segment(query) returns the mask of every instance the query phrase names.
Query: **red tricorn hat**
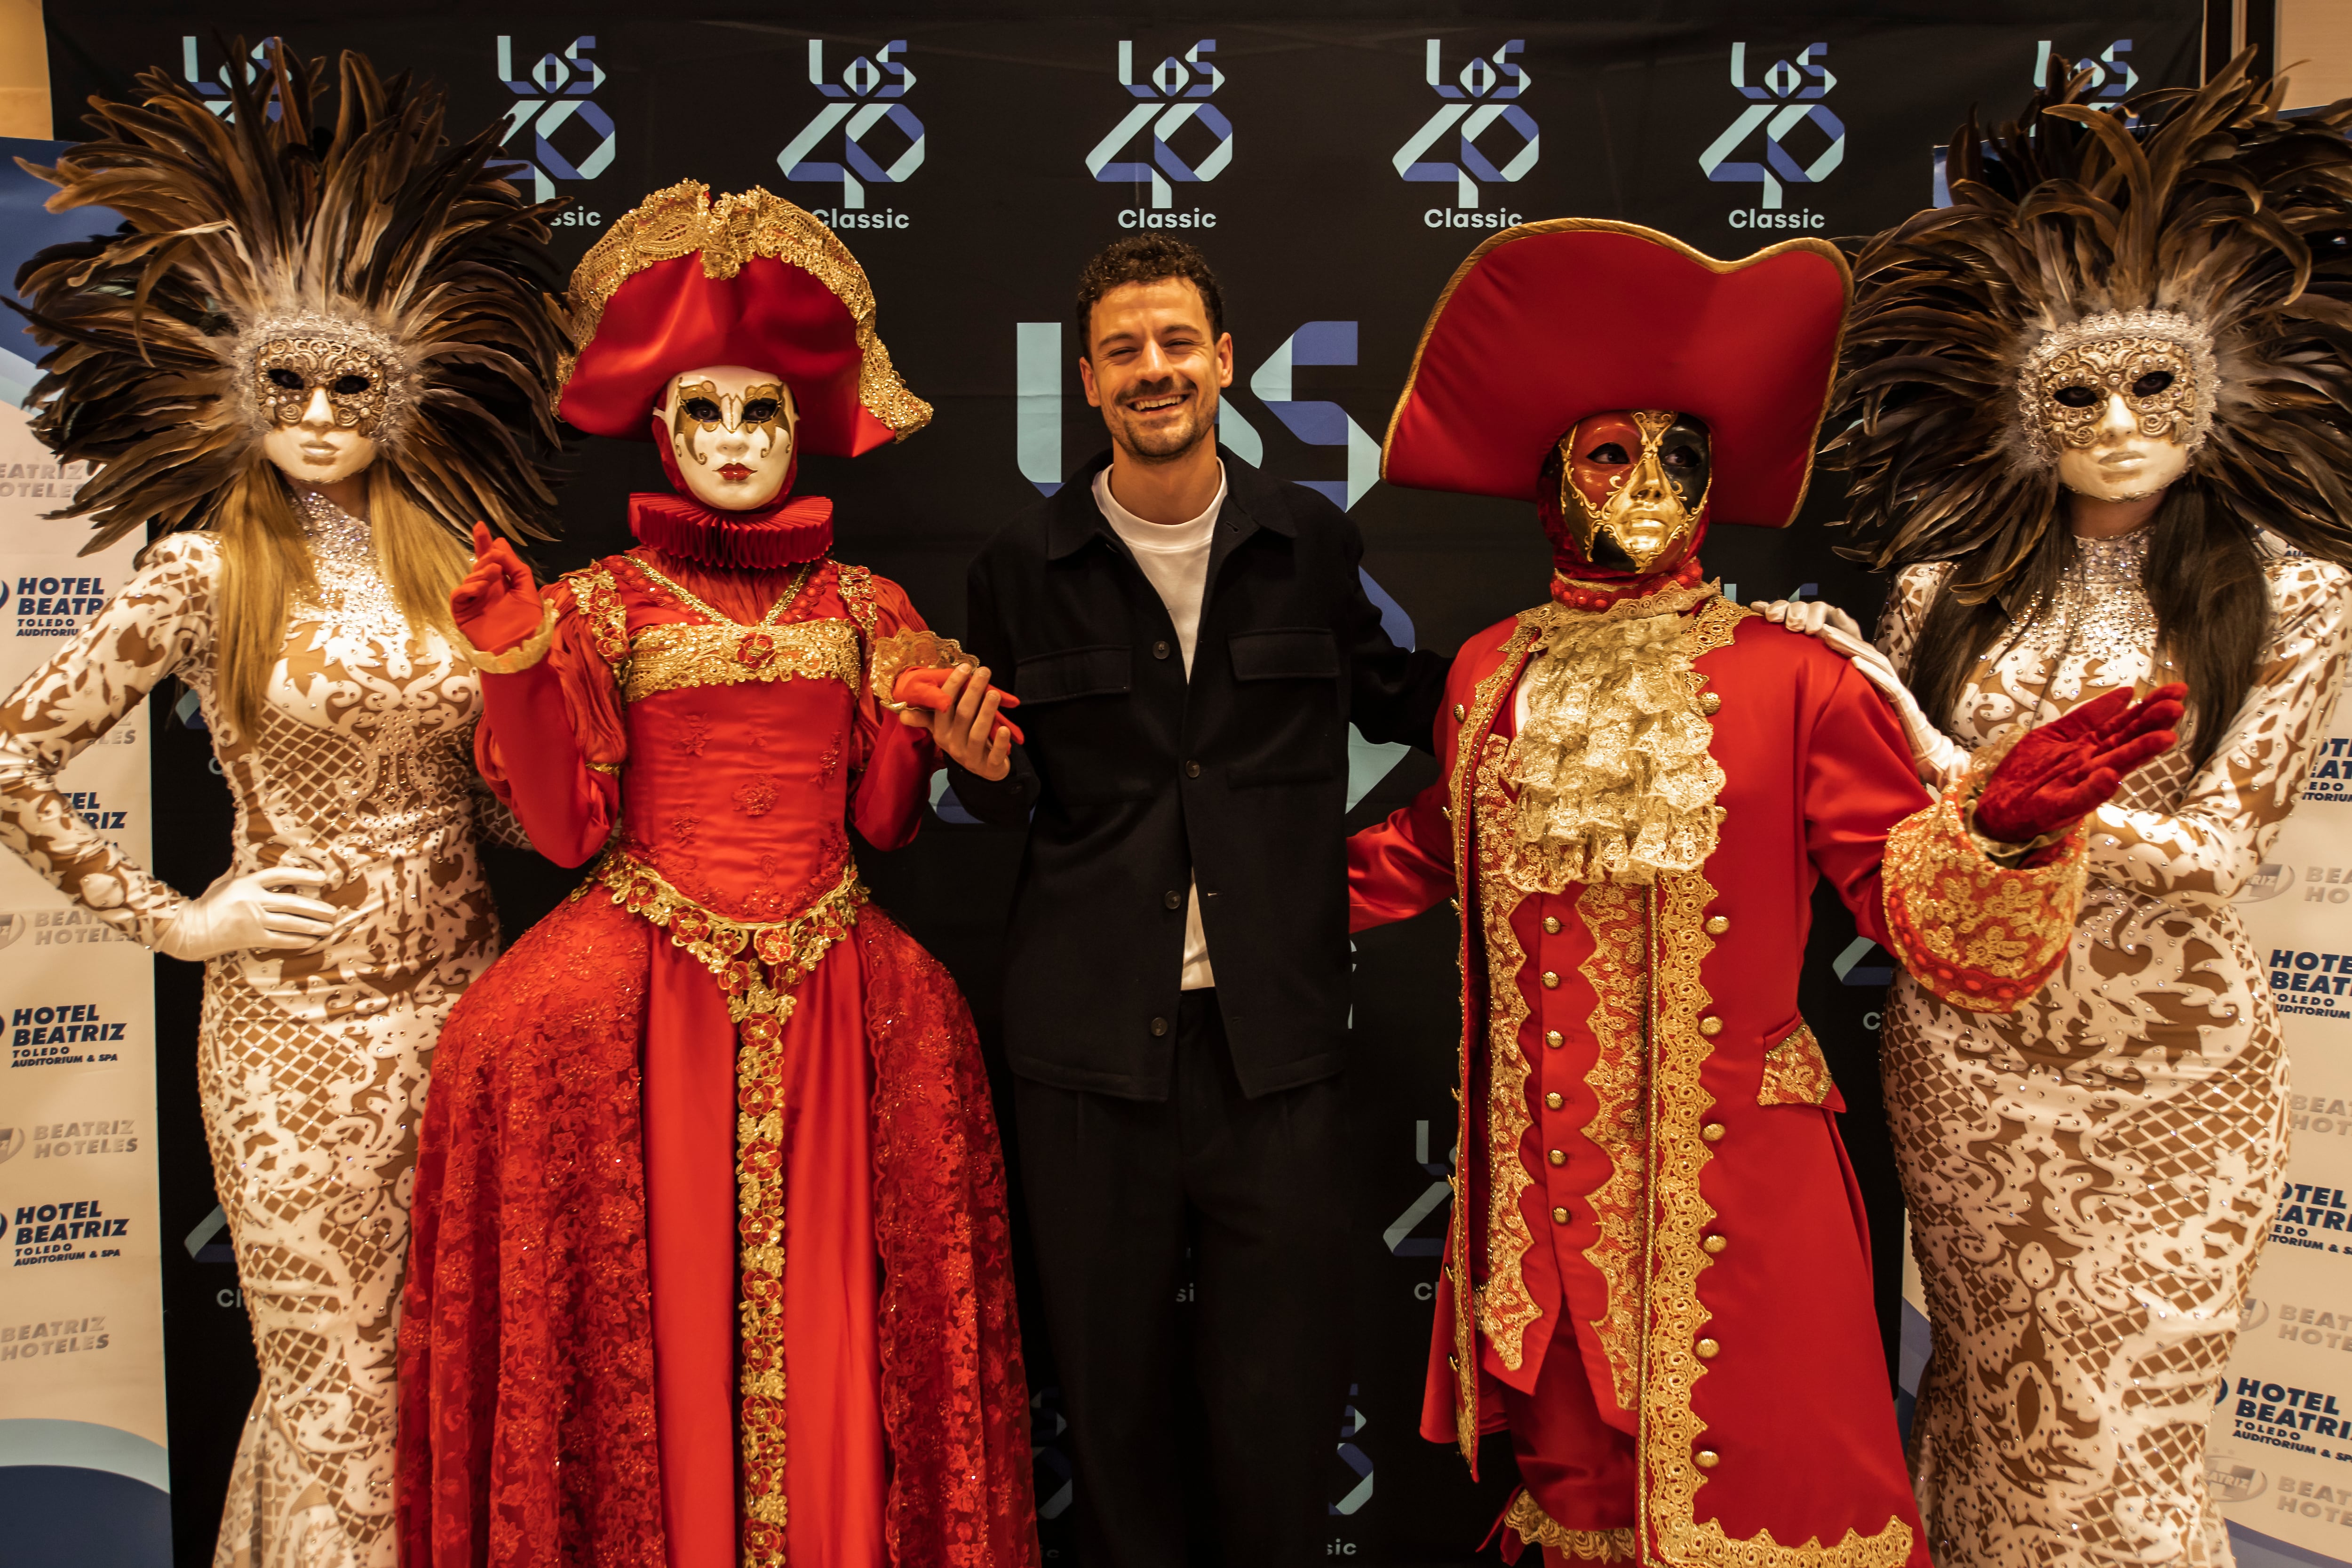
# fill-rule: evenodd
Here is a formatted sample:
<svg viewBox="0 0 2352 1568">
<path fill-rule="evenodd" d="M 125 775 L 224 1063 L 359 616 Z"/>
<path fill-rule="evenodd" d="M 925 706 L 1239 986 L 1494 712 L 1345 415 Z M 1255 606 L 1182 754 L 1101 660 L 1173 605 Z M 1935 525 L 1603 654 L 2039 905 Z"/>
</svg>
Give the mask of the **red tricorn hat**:
<svg viewBox="0 0 2352 1568">
<path fill-rule="evenodd" d="M 1452 277 L 1427 322 L 1383 445 L 1382 477 L 1393 485 L 1535 500 L 1546 457 L 1574 423 L 1595 413 L 1628 409 L 1675 410 L 1705 419 L 1713 436 L 1709 516 L 1722 522 L 1780 528 L 1793 521 L 1806 489 L 1816 438 L 1828 405 L 1852 285 L 1846 262 L 1825 240 L 1795 238 L 1729 263 L 1709 258 L 1666 235 L 1631 224 L 1569 217 L 1514 226 L 1479 245 Z"/>
<path fill-rule="evenodd" d="M 698 367 L 728 364 L 775 371 L 785 378 L 798 411 L 797 448 L 823 456 L 855 456 L 910 434 L 929 422 L 932 408 L 904 387 L 874 329 L 875 300 L 866 274 L 845 247 L 814 215 L 760 188 L 712 200 L 705 184 L 689 180 L 651 195 L 615 223 L 575 268 L 571 293 L 576 355 L 563 365 L 559 413 L 589 434 L 637 439 L 650 436 L 650 416 L 674 375 Z"/>
</svg>

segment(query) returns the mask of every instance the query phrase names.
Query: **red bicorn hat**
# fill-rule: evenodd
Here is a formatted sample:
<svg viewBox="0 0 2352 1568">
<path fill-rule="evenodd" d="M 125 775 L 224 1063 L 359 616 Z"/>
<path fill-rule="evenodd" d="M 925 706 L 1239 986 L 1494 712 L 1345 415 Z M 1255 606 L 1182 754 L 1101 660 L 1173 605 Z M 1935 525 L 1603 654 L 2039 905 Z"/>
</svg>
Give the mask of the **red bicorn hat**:
<svg viewBox="0 0 2352 1568">
<path fill-rule="evenodd" d="M 1662 409 L 1696 414 L 1712 432 L 1711 519 L 1721 522 L 1780 528 L 1792 521 L 1805 492 L 1816 437 L 1829 402 L 1852 284 L 1846 262 L 1827 241 L 1800 237 L 1733 262 L 1716 260 L 1662 233 L 1630 224 L 1569 217 L 1516 226 L 1479 245 L 1452 277 L 1427 322 L 1383 445 L 1382 478 L 1402 486 L 1535 500 L 1546 456 L 1577 420 L 1613 409 Z"/>
<path fill-rule="evenodd" d="M 688 181 L 653 195 L 616 222 L 574 270 L 571 293 L 576 355 L 563 366 L 560 414 L 591 435 L 647 438 L 651 416 L 672 376 L 698 367 L 728 364 L 774 371 L 783 377 L 798 407 L 798 449 L 824 456 L 855 456 L 910 434 L 929 422 L 932 408 L 904 387 L 874 329 L 875 300 L 863 268 L 835 236 L 807 211 L 761 188 L 712 200 L 702 182 Z"/>
</svg>

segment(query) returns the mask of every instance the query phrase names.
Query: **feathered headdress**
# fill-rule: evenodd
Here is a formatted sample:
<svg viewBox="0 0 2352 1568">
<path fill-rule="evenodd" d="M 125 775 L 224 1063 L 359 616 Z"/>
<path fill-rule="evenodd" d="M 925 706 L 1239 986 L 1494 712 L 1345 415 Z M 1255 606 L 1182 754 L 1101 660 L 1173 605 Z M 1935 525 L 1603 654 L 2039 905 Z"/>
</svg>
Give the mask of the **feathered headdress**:
<svg viewBox="0 0 2352 1568">
<path fill-rule="evenodd" d="M 2352 100 L 2292 121 L 2276 112 L 2285 82 L 2249 79 L 2249 50 L 2200 89 L 2160 89 L 2104 110 L 2080 102 L 2089 72 L 2034 96 L 2018 122 L 1981 132 L 1972 118 L 1954 133 L 1948 156 L 1951 205 L 1925 211 L 1867 242 L 1858 259 L 1853 316 L 1829 460 L 1853 472 L 1843 555 L 1884 568 L 1983 552 L 1988 568 L 1954 590 L 1971 603 L 2000 592 L 2033 553 L 2061 511 L 2053 441 L 2032 411 L 2056 365 L 2126 346 L 2183 368 L 2173 407 L 2158 412 L 2190 450 L 2189 473 L 2249 524 L 2271 530 L 2309 553 L 2352 562 Z"/>
<path fill-rule="evenodd" d="M 37 340 L 51 347 L 30 402 L 35 434 L 65 460 L 87 459 L 96 471 L 58 516 L 94 516 L 93 552 L 154 518 L 170 529 L 205 519 L 215 498 L 248 465 L 290 389 L 330 386 L 341 424 L 364 424 L 394 471 L 426 509 L 462 531 L 479 518 L 517 537 L 548 537 L 540 519 L 553 503 L 546 464 L 560 444 L 550 399 L 565 339 L 545 219 L 554 205 L 527 205 L 512 185 L 486 173 L 494 128 L 453 150 L 442 136 L 444 96 L 401 75 L 384 82 L 362 56 L 344 53 L 332 125 L 316 119 L 324 66 L 271 47 L 268 70 L 252 83 L 231 82 L 226 116 L 159 70 L 142 74 L 139 105 L 92 100 L 95 139 L 69 149 L 52 168 L 23 167 L 58 186 L 49 210 L 102 205 L 126 220 L 117 234 L 39 252 L 16 279 Z"/>
</svg>

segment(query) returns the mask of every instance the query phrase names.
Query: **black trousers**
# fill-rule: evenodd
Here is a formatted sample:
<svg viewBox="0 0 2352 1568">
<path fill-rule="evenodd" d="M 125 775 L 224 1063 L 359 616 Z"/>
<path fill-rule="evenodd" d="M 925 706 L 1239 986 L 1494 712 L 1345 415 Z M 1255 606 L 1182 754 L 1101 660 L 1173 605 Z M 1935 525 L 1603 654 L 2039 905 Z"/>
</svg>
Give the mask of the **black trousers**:
<svg viewBox="0 0 2352 1568">
<path fill-rule="evenodd" d="M 1204 1519 L 1226 1568 L 1298 1568 L 1321 1559 L 1336 1470 L 1348 1350 L 1349 1203 L 1341 1172 L 1340 1088 L 1330 1079 L 1248 1100 L 1240 1089 L 1213 990 L 1182 994 L 1170 1099 L 1143 1102 L 1018 1080 L 1015 1107 L 1024 1184 L 1051 1343 L 1070 1426 L 1080 1568 L 1181 1568 Z M 1206 1497 L 1188 1496 L 1180 1442 L 1180 1379 L 1188 1366 L 1207 1415 Z"/>
</svg>

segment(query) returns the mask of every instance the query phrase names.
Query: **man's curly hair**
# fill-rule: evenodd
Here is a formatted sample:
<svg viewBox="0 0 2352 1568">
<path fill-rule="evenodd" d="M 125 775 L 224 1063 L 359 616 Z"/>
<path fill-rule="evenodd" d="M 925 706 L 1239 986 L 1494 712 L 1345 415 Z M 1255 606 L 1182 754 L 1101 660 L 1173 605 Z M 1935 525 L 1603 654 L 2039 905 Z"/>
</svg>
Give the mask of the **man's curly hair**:
<svg viewBox="0 0 2352 1568">
<path fill-rule="evenodd" d="M 1091 356 L 1091 310 L 1110 290 L 1127 285 L 1181 278 L 1194 284 L 1205 305 L 1213 339 L 1223 333 L 1223 299 L 1217 279 L 1202 251 L 1184 240 L 1155 235 L 1143 235 L 1119 238 L 1090 258 L 1082 271 L 1073 310 L 1073 321 L 1082 352 Z"/>
</svg>

